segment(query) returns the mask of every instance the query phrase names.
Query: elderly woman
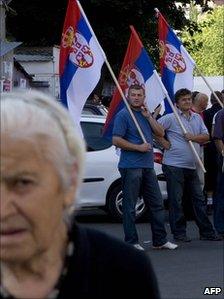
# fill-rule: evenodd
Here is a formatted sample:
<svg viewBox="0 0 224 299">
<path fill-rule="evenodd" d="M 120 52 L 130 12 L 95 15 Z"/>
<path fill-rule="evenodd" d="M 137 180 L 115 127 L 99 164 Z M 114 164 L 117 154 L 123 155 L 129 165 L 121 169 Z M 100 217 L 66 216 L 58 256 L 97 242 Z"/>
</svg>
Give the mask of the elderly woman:
<svg viewBox="0 0 224 299">
<path fill-rule="evenodd" d="M 156 279 L 149 260 L 145 254 L 120 241 L 96 231 L 79 227 L 75 222 L 72 208 L 83 173 L 83 163 L 85 150 L 83 142 L 77 134 L 66 110 L 54 100 L 41 93 L 30 91 L 1 95 L 1 177 L 0 244 L 1 277 L 0 298 L 43 298 L 58 298 L 62 299 L 73 298 L 115 298 L 120 297 L 159 298 L 159 294 Z"/>
</svg>

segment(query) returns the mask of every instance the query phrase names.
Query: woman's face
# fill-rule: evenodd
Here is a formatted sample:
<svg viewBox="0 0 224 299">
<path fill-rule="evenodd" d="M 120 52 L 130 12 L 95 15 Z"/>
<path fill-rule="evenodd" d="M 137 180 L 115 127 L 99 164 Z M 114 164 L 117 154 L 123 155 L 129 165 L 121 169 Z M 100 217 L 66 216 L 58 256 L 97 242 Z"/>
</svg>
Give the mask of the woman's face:
<svg viewBox="0 0 224 299">
<path fill-rule="evenodd" d="M 202 111 L 206 110 L 206 109 L 208 105 L 208 97 L 204 95 L 202 97 L 201 95 L 200 102 L 200 107 Z"/>
<path fill-rule="evenodd" d="M 0 259 L 3 261 L 24 261 L 29 259 L 48 250 L 53 244 L 54 239 L 60 232 L 64 226 L 62 218 L 64 209 L 66 205 L 73 200 L 74 189 L 63 193 L 58 175 L 52 163 L 47 160 L 43 155 L 43 151 L 47 149 L 40 143 L 33 143 L 29 141 L 15 139 L 3 136 L 1 144 L 1 186 L 0 219 Z"/>
</svg>

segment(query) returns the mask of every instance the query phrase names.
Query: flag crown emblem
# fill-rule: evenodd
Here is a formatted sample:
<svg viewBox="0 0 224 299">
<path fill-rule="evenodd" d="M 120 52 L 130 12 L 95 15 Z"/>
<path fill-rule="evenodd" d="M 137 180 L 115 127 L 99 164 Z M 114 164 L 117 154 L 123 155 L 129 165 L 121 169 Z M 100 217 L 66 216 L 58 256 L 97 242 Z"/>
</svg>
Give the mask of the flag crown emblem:
<svg viewBox="0 0 224 299">
<path fill-rule="evenodd" d="M 160 57 L 163 59 L 164 63 L 168 69 L 175 73 L 183 73 L 186 69 L 186 64 L 184 59 L 182 55 L 175 46 L 168 43 L 165 44 L 164 42 L 160 41 Z"/>
<path fill-rule="evenodd" d="M 129 65 L 129 64 L 122 69 L 124 70 L 121 70 L 119 81 L 120 85 L 125 87 L 125 91 L 132 85 L 137 84 L 145 88 L 145 84 L 144 79 L 141 73 L 135 65 Z"/>
<path fill-rule="evenodd" d="M 62 47 L 66 48 L 70 48 L 70 60 L 77 66 L 82 68 L 86 68 L 90 67 L 93 63 L 94 62 L 94 58 L 89 45 L 87 41 L 82 34 L 77 31 L 75 32 L 73 27 L 69 26 L 63 35 L 62 40 Z"/>
</svg>

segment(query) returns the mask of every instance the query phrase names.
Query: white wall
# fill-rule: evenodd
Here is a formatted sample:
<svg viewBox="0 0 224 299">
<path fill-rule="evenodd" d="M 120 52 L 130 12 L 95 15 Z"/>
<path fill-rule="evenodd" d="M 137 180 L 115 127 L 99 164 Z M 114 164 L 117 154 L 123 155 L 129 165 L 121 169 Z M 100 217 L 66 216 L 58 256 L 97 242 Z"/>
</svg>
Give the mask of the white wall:
<svg viewBox="0 0 224 299">
<path fill-rule="evenodd" d="M 25 69 L 29 74 L 34 74 L 36 76 L 45 74 L 52 74 L 53 69 L 52 66 L 52 61 L 23 61 L 21 62 L 20 62 Z"/>
<path fill-rule="evenodd" d="M 205 77 L 206 80 L 210 86 L 213 90 L 214 91 L 222 91 L 224 88 L 224 77 L 222 76 L 212 76 L 208 77 Z M 194 77 L 194 86 L 193 91 L 197 91 L 202 92 L 206 94 L 210 97 L 211 93 L 211 91 L 202 78 L 203 77 Z"/>
<path fill-rule="evenodd" d="M 57 98 L 59 97 L 59 88 L 60 90 L 59 81 L 59 56 L 60 48 L 58 47 L 53 47 L 53 56 L 50 61 L 20 61 L 21 64 L 24 68 L 29 74 L 34 75 L 34 80 L 41 81 L 48 81 L 50 86 L 49 87 L 47 91 Z"/>
</svg>

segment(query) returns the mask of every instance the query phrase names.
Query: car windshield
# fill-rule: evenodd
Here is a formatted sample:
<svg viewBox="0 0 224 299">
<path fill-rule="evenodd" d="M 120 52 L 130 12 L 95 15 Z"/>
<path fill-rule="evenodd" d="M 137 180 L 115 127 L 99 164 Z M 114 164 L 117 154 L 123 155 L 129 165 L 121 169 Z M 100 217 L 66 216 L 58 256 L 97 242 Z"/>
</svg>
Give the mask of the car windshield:
<svg viewBox="0 0 224 299">
<path fill-rule="evenodd" d="M 108 148 L 113 145 L 112 144 L 111 142 L 103 137 L 102 136 L 103 123 L 90 122 L 86 122 L 82 121 L 81 124 L 82 130 L 87 146 L 87 151 L 96 151 L 103 150 Z"/>
<path fill-rule="evenodd" d="M 102 115 L 106 116 L 108 111 L 106 107 L 102 105 L 97 105 L 89 104 L 90 103 L 86 104 L 85 105 L 82 111 L 82 115 Z"/>
</svg>

